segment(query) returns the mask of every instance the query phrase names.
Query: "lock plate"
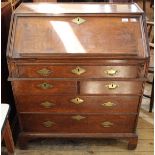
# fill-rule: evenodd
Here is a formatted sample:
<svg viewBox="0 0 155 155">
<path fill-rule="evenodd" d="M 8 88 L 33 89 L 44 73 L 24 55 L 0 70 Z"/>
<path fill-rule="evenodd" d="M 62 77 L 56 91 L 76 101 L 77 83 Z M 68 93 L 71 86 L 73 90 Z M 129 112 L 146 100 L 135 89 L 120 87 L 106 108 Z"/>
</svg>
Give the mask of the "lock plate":
<svg viewBox="0 0 155 155">
<path fill-rule="evenodd" d="M 106 70 L 104 71 L 107 75 L 112 76 L 116 75 L 119 71 L 111 68 L 111 69 Z"/>
<path fill-rule="evenodd" d="M 50 108 L 55 105 L 54 103 L 47 101 L 43 102 L 42 101 L 41 106 L 43 106 L 45 108 Z"/>
<path fill-rule="evenodd" d="M 102 127 L 107 128 L 111 127 L 115 124 L 114 123 L 107 121 L 101 123 Z"/>
<path fill-rule="evenodd" d="M 41 75 L 42 76 L 49 76 L 51 73 L 51 71 L 46 68 L 44 68 L 42 69 L 37 71 L 37 73 Z"/>
<path fill-rule="evenodd" d="M 108 102 L 101 104 L 102 106 L 107 107 L 111 107 L 116 106 L 116 104 L 111 102 Z"/>
<path fill-rule="evenodd" d="M 72 73 L 78 75 L 80 75 L 86 72 L 86 70 L 84 68 L 77 66 L 75 69 L 71 70 Z"/>
<path fill-rule="evenodd" d="M 43 126 L 47 128 L 52 127 L 55 123 L 51 121 L 45 121 L 44 123 L 43 121 Z"/>
<path fill-rule="evenodd" d="M 84 102 L 84 100 L 78 97 L 75 98 L 70 100 L 71 102 L 78 105 Z"/>
<path fill-rule="evenodd" d="M 120 86 L 114 83 L 109 84 L 104 86 L 107 87 L 109 89 L 115 89 L 119 87 Z"/>
<path fill-rule="evenodd" d="M 86 22 L 86 20 L 80 17 L 77 17 L 75 18 L 71 21 L 79 25 L 85 22 Z"/>
<path fill-rule="evenodd" d="M 72 120 L 73 119 L 77 121 L 79 121 L 85 119 L 85 117 L 80 115 L 74 115 L 76 116 L 72 116 Z"/>
<path fill-rule="evenodd" d="M 48 83 L 44 82 L 44 83 L 38 85 L 38 87 L 40 87 L 42 89 L 48 89 L 53 88 L 53 85 L 52 85 Z"/>
</svg>

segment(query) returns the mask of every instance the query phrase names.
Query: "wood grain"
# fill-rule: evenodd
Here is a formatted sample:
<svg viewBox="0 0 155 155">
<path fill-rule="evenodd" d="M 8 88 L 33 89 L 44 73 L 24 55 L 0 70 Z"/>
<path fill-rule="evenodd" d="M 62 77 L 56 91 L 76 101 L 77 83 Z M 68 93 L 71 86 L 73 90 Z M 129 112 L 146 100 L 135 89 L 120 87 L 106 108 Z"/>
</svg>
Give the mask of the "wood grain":
<svg viewBox="0 0 155 155">
<path fill-rule="evenodd" d="M 18 17 L 15 36 L 14 45 L 14 51 L 18 54 L 31 53 L 29 54 L 37 53 L 35 54 L 42 53 L 53 53 L 60 54 L 58 53 L 73 54 L 79 54 L 77 53 L 88 54 L 103 53 L 110 54 L 121 54 L 126 53 L 126 55 L 138 55 L 139 52 L 144 50 L 142 46 L 140 27 L 139 22 L 140 22 L 139 18 L 123 17 L 125 18 L 119 17 L 79 17 L 86 21 L 80 25 L 75 24 L 75 23 L 71 21 L 79 16 L 72 17 L 26 17 L 30 21 L 27 23 L 24 17 Z M 24 34 L 24 42 L 22 37 Z M 125 22 L 122 20 L 127 20 Z"/>
<path fill-rule="evenodd" d="M 43 80 L 37 81 L 39 80 L 35 81 L 27 81 L 22 80 L 18 81 L 13 81 L 12 83 L 14 88 L 14 92 L 17 94 L 22 95 L 26 94 L 33 95 L 31 94 L 36 95 L 43 95 L 60 94 L 75 94 L 77 91 L 76 81 L 53 81 L 47 80 L 41 81 Z M 40 87 L 44 84 L 44 83 L 50 85 L 50 87 L 46 89 Z"/>
<path fill-rule="evenodd" d="M 93 115 L 81 114 L 79 115 L 86 118 L 79 120 L 72 119 L 73 116 L 76 116 L 80 114 L 59 115 L 53 114 L 54 115 L 48 114 L 43 114 L 39 113 L 41 114 L 21 114 L 20 116 L 23 123 L 23 130 L 27 132 L 40 132 L 45 133 L 43 132 L 50 133 L 98 133 L 129 133 L 133 131 L 134 126 L 133 126 L 135 119 L 135 115 L 117 115 L 119 116 L 113 115 Z M 103 127 L 100 123 L 107 121 L 114 123 L 113 124 L 113 125 L 109 127 Z M 47 121 L 55 122 L 53 123 L 55 124 L 50 127 L 46 127 L 42 124 Z M 31 127 L 30 124 L 34 124 Z"/>
<path fill-rule="evenodd" d="M 121 81 L 83 81 L 81 82 L 81 86 L 80 93 L 83 94 L 141 94 L 142 86 L 142 82 L 138 81 L 134 82 L 136 81 L 125 81 L 127 82 Z M 113 84 L 117 86 L 116 88 L 110 89 L 109 90 L 109 85 L 110 85 Z"/>
<path fill-rule="evenodd" d="M 37 64 L 33 66 L 31 65 L 26 65 L 20 64 L 22 65 L 18 65 L 18 71 L 19 75 L 18 76 L 22 78 L 23 77 L 31 78 L 34 77 L 38 78 L 42 77 L 47 78 L 61 78 L 65 77 L 70 78 L 136 78 L 143 77 L 143 75 L 141 72 L 141 67 L 139 66 L 115 66 L 112 64 L 109 66 L 82 66 L 77 64 L 77 65 L 72 65 L 64 66 L 66 67 L 59 65 L 61 66 L 44 65 L 40 65 L 38 66 Z M 79 67 L 85 70 L 85 72 L 79 75 L 72 73 L 72 70 L 76 69 L 78 65 Z M 39 74 L 38 71 L 42 70 L 45 69 L 49 71 L 50 73 L 46 75 Z M 111 69 L 116 71 L 116 74 L 110 75 L 105 71 L 109 70 Z"/>
<path fill-rule="evenodd" d="M 137 113 L 137 107 L 139 103 L 139 96 L 123 96 L 121 97 L 115 96 L 70 96 L 66 95 L 61 97 L 57 95 L 51 96 L 46 96 L 48 95 L 43 96 L 39 96 L 37 95 L 33 96 L 23 95 L 18 95 L 20 96 L 16 96 L 17 106 L 19 112 L 47 112 L 66 113 L 70 113 L 70 112 L 74 113 L 78 112 L 79 113 Z M 83 100 L 83 102 L 79 104 L 74 104 L 71 100 L 76 98 L 77 97 Z M 45 102 L 48 102 L 53 104 L 49 107 L 44 106 L 41 104 Z M 115 104 L 111 107 L 105 106 L 104 104 L 108 102 Z"/>
<path fill-rule="evenodd" d="M 149 51 L 146 33 L 145 16 L 141 9 L 135 4 L 96 4 L 98 3 L 86 4 L 82 3 L 76 4 L 62 4 L 50 3 L 46 4 L 38 3 L 27 3 L 20 6 L 14 13 L 9 37 L 7 54 L 10 74 L 9 79 L 11 81 L 18 111 L 21 131 L 19 138 L 19 142 L 21 149 L 26 148 L 28 141 L 37 138 L 62 137 L 79 138 L 83 137 L 96 138 L 120 138 L 128 140 L 128 149 L 136 149 L 138 138 L 136 132 L 136 126 L 145 82 L 147 74 L 149 59 Z M 111 69 L 120 70 L 111 76 L 104 71 Z M 84 102 L 78 103 L 69 101 L 76 98 L 80 98 Z M 115 105 L 109 109 L 100 104 Z M 44 107 L 49 105 L 53 105 L 49 108 Z M 80 20 L 84 23 L 77 24 Z M 77 67 L 76 72 L 72 71 Z"/>
</svg>

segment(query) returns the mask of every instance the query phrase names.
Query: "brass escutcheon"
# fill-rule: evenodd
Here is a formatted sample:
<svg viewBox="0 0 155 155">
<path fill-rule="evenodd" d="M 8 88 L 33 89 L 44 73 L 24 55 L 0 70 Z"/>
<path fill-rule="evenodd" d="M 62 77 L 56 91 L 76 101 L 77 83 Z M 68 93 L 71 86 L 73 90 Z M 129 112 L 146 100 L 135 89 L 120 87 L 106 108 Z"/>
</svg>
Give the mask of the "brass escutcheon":
<svg viewBox="0 0 155 155">
<path fill-rule="evenodd" d="M 118 74 L 118 70 L 112 69 L 107 70 L 103 71 L 110 76 L 114 76 L 117 72 Z"/>
<path fill-rule="evenodd" d="M 47 128 L 52 127 L 55 123 L 51 121 L 45 121 L 44 123 L 43 121 L 43 126 Z"/>
<path fill-rule="evenodd" d="M 75 18 L 71 21 L 79 25 L 85 22 L 86 22 L 86 20 L 80 17 L 77 17 Z"/>
<path fill-rule="evenodd" d="M 52 88 L 54 87 L 50 84 L 45 82 L 43 83 L 38 85 L 38 87 L 42 88 L 43 89 L 47 89 Z"/>
<path fill-rule="evenodd" d="M 51 73 L 51 71 L 45 68 L 42 69 L 37 71 L 37 73 L 43 76 L 49 76 Z"/>
<path fill-rule="evenodd" d="M 104 128 L 108 128 L 114 125 L 114 123 L 107 121 L 103 122 L 101 124 Z"/>
<path fill-rule="evenodd" d="M 79 121 L 86 118 L 86 117 L 80 115 L 77 115 L 70 117 L 75 120 Z"/>
<path fill-rule="evenodd" d="M 80 75 L 86 72 L 86 70 L 85 69 L 78 66 L 74 69 L 70 71 L 75 74 Z"/>
<path fill-rule="evenodd" d="M 84 102 L 84 100 L 78 97 L 75 98 L 70 100 L 71 102 L 78 105 Z"/>
<path fill-rule="evenodd" d="M 115 89 L 119 87 L 119 85 L 112 83 L 104 86 L 107 87 L 109 89 Z"/>
<path fill-rule="evenodd" d="M 42 106 L 45 108 L 50 108 L 55 105 L 55 104 L 48 101 L 44 101 L 46 102 L 42 102 L 41 105 Z"/>
<path fill-rule="evenodd" d="M 102 106 L 107 107 L 111 107 L 116 106 L 116 104 L 111 102 L 108 102 L 101 104 Z"/>
</svg>

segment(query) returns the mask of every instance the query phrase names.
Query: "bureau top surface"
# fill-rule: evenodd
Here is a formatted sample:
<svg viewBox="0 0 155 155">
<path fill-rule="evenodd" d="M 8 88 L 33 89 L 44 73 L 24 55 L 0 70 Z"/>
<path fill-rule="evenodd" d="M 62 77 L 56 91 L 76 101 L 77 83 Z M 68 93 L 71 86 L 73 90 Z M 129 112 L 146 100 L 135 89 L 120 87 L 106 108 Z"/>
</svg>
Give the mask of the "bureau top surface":
<svg viewBox="0 0 155 155">
<path fill-rule="evenodd" d="M 113 3 L 115 4 L 97 3 L 99 4 L 93 3 L 23 3 L 16 9 L 15 13 L 33 13 L 37 14 L 42 13 L 63 13 L 139 13 L 143 12 L 135 3 L 129 4 L 130 3 L 120 4 Z"/>
<path fill-rule="evenodd" d="M 25 4 L 21 4 L 13 14 L 13 21 L 11 25 L 10 36 L 9 35 L 8 48 L 7 55 L 12 58 L 16 58 L 33 57 L 43 56 L 47 58 L 51 58 L 48 56 L 70 56 L 74 57 L 81 56 L 87 56 L 87 57 L 96 55 L 99 56 L 126 56 L 139 57 L 143 58 L 148 57 L 147 42 L 144 26 L 145 26 L 143 18 L 141 9 L 135 4 L 108 4 L 84 3 L 76 4 L 68 3 L 64 4 L 60 3 L 27 3 Z"/>
</svg>

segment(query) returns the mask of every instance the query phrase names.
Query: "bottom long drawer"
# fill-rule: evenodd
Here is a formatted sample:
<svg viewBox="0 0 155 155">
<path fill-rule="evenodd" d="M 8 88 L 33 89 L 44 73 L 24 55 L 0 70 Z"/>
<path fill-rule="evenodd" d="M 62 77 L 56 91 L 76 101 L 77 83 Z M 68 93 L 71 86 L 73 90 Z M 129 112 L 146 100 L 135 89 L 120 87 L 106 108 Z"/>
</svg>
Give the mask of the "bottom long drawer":
<svg viewBox="0 0 155 155">
<path fill-rule="evenodd" d="M 135 123 L 136 115 L 114 115 L 94 114 L 73 114 L 45 114 L 20 114 L 20 118 L 22 126 L 24 132 L 42 132 L 63 133 L 112 133 L 129 133 L 133 132 Z"/>
</svg>

